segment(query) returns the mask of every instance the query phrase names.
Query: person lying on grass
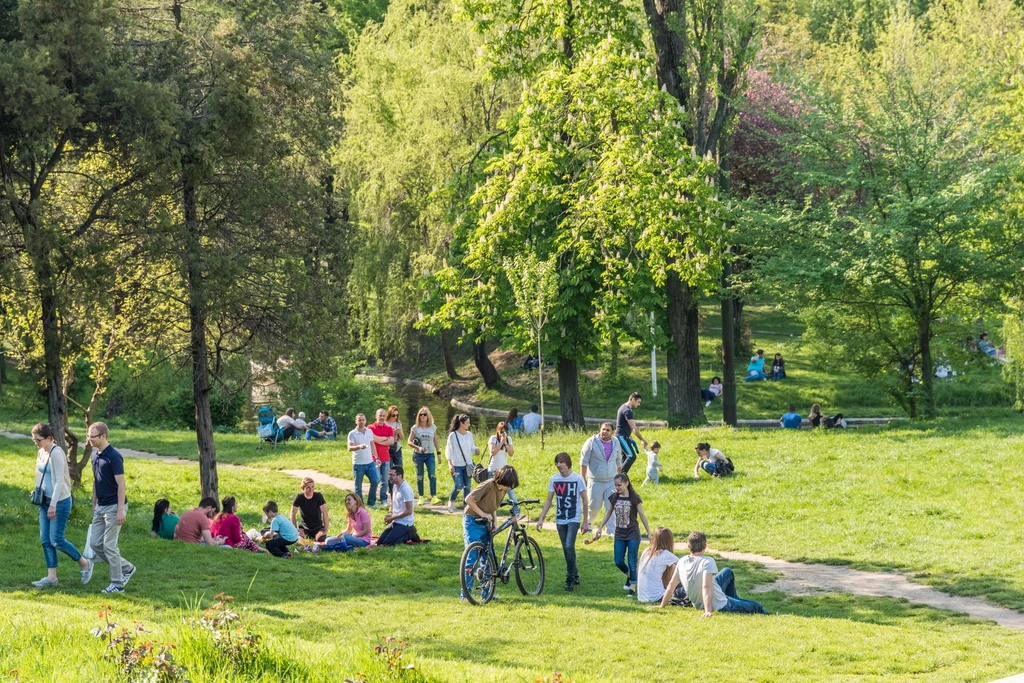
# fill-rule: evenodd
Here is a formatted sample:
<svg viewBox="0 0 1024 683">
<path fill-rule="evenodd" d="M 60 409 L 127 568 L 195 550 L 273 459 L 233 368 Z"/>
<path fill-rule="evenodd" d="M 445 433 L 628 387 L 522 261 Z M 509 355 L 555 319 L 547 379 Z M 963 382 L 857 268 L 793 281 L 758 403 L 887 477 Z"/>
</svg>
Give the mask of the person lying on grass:
<svg viewBox="0 0 1024 683">
<path fill-rule="evenodd" d="M 613 513 L 615 518 L 614 549 L 614 560 L 616 567 L 626 575 L 626 581 L 623 588 L 632 595 L 636 592 L 637 574 L 637 559 L 641 538 L 637 521 L 638 515 L 642 522 L 646 533 L 650 537 L 650 527 L 642 506 L 642 500 L 632 487 L 628 475 L 621 473 L 615 476 L 614 481 L 615 490 L 609 497 L 609 509 L 594 534 L 593 541 L 598 540 Z"/>
<path fill-rule="evenodd" d="M 735 579 L 731 568 L 725 568 L 719 571 L 715 560 L 705 555 L 707 540 L 705 534 L 699 531 L 689 533 L 687 541 L 690 553 L 677 563 L 675 572 L 661 600 L 660 606 L 664 607 L 672 601 L 677 587 L 681 584 L 694 607 L 704 610 L 704 617 L 711 617 L 715 611 L 738 613 L 751 613 L 768 614 L 758 602 L 738 598 L 735 587 Z"/>
</svg>

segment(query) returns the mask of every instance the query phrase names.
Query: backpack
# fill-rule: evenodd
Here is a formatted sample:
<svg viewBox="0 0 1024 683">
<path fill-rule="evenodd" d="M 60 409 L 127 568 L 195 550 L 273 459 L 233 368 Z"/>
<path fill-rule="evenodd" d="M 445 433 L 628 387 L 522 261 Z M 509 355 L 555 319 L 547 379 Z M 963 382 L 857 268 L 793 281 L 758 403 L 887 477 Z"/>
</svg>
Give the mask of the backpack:
<svg viewBox="0 0 1024 683">
<path fill-rule="evenodd" d="M 715 467 L 714 476 L 725 476 L 734 472 L 735 468 L 733 462 L 728 457 L 725 461 L 719 460 L 715 462 Z"/>
</svg>

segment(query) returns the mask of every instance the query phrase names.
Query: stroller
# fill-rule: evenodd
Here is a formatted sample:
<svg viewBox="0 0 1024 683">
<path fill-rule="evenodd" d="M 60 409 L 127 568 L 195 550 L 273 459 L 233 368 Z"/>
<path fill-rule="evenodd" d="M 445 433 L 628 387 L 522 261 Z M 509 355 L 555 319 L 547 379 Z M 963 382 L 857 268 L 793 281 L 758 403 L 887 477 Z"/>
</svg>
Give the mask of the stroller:
<svg viewBox="0 0 1024 683">
<path fill-rule="evenodd" d="M 256 450 L 261 450 L 265 443 L 269 443 L 273 448 L 281 441 L 283 441 L 275 412 L 271 406 L 262 406 L 258 413 L 258 422 L 257 433 L 259 440 Z"/>
</svg>

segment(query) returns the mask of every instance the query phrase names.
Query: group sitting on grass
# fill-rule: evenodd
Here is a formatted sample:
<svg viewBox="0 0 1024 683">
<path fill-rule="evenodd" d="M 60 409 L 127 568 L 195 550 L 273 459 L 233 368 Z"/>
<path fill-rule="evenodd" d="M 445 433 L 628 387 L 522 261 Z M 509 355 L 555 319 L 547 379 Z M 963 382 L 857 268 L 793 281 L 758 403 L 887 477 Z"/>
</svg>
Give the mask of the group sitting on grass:
<svg viewBox="0 0 1024 683">
<path fill-rule="evenodd" d="M 746 371 L 745 382 L 770 379 L 775 380 L 786 379 L 785 363 L 782 355 L 778 353 L 774 354 L 774 357 L 766 372 L 765 351 L 759 348 L 751 358 Z"/>
</svg>

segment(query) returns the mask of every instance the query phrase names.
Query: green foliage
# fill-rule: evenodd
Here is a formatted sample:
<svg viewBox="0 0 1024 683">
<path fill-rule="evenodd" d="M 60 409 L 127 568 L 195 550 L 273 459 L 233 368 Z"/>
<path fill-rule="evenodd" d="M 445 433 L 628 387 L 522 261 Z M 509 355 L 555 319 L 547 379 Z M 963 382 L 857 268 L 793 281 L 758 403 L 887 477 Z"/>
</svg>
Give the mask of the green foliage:
<svg viewBox="0 0 1024 683">
<path fill-rule="evenodd" d="M 758 277 L 777 283 L 776 295 L 794 302 L 794 291 L 811 298 L 810 323 L 857 358 L 867 372 L 896 372 L 903 387 L 901 400 L 913 416 L 920 401 L 926 414 L 934 411 L 932 339 L 942 335 L 950 344 L 965 327 L 956 323 L 979 315 L 979 301 L 998 292 L 1021 267 L 1022 252 L 1000 246 L 1022 241 L 1021 225 L 999 209 L 1021 159 L 995 142 L 1011 120 L 999 107 L 1009 83 L 1021 68 L 1007 42 L 1019 49 L 1024 28 L 1020 12 L 1011 2 L 980 3 L 968 0 L 933 8 L 922 21 L 895 11 L 871 51 L 852 39 L 822 48 L 807 60 L 797 85 L 804 95 L 799 118 L 789 121 L 793 131 L 787 147 L 798 159 L 790 174 L 791 187 L 800 188 L 799 197 L 768 215 L 762 213 Z"/>
<path fill-rule="evenodd" d="M 309 420 L 314 419 L 318 411 L 326 409 L 339 425 L 339 429 L 345 429 L 354 423 L 355 414 L 362 412 L 371 417 L 375 409 L 388 405 L 389 392 L 386 386 L 378 382 L 357 379 L 354 375 L 358 372 L 359 364 L 339 358 L 330 362 L 301 369 L 293 365 L 275 372 L 277 391 L 275 403 L 280 409 L 291 408 L 306 412 Z"/>
</svg>

